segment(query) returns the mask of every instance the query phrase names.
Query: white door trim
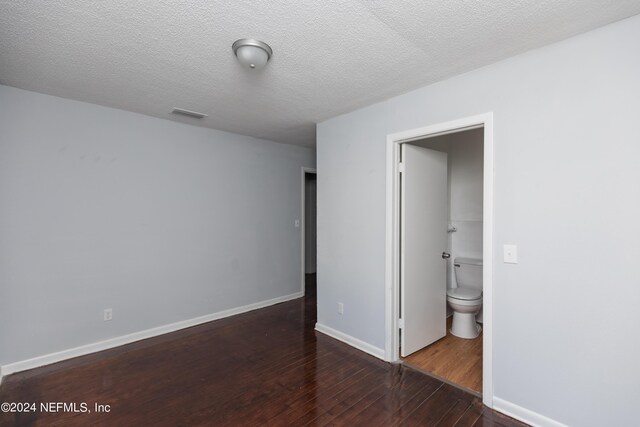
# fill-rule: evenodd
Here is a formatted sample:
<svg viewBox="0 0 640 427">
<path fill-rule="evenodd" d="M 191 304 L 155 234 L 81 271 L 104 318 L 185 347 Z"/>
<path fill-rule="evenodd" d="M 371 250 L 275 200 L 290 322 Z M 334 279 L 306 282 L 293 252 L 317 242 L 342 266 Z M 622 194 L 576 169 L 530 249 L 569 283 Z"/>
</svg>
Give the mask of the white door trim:
<svg viewBox="0 0 640 427">
<path fill-rule="evenodd" d="M 493 112 L 474 116 L 387 135 L 386 160 L 386 222 L 385 257 L 385 361 L 394 362 L 399 360 L 399 251 L 399 198 L 398 161 L 401 144 L 430 137 L 458 132 L 475 128 L 484 128 L 483 238 L 483 403 L 489 407 L 493 407 L 493 359 L 492 355 L 493 343 L 493 185 Z"/>
<path fill-rule="evenodd" d="M 302 296 L 306 295 L 305 294 L 305 234 L 306 229 L 305 218 L 305 198 L 306 194 L 305 187 L 305 173 L 317 174 L 316 168 L 305 167 L 301 167 L 301 214 L 300 223 L 301 245 L 301 288 Z"/>
</svg>

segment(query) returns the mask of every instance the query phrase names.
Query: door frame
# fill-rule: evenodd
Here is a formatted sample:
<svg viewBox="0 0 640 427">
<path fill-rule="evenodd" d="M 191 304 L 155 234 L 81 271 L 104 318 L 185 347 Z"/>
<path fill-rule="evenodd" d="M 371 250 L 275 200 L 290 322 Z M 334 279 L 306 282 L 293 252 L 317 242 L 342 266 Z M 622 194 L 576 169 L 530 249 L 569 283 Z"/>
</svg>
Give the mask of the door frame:
<svg viewBox="0 0 640 427">
<path fill-rule="evenodd" d="M 306 255 L 305 246 L 305 235 L 306 231 L 305 214 L 306 189 L 305 182 L 307 173 L 318 175 L 315 168 L 307 167 L 301 167 L 301 216 L 300 220 L 301 248 L 301 295 L 305 296 L 305 259 Z M 317 210 L 317 203 L 316 205 L 316 212 Z"/>
<path fill-rule="evenodd" d="M 493 157 L 493 112 L 487 113 L 387 135 L 386 154 L 386 225 L 385 248 L 385 361 L 394 362 L 400 361 L 399 340 L 400 242 L 400 185 L 398 168 L 401 144 L 437 136 L 478 128 L 484 128 L 483 201 L 483 374 L 482 399 L 484 404 L 489 407 L 493 407 L 493 257 L 493 198 L 494 180 Z"/>
</svg>

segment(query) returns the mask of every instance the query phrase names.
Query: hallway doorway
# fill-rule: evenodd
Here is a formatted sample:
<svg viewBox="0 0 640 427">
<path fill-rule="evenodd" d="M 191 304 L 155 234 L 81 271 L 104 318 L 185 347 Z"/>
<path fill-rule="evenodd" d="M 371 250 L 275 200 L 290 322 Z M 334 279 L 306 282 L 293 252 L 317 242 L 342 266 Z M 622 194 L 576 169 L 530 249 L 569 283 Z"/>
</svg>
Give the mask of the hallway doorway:
<svg viewBox="0 0 640 427">
<path fill-rule="evenodd" d="M 301 290 L 304 296 L 306 292 L 307 275 L 313 275 L 313 285 L 315 290 L 316 256 L 317 236 L 316 227 L 317 205 L 316 207 L 317 179 L 316 170 L 311 168 L 303 167 L 301 173 L 302 178 L 301 187 L 301 281 Z"/>
</svg>

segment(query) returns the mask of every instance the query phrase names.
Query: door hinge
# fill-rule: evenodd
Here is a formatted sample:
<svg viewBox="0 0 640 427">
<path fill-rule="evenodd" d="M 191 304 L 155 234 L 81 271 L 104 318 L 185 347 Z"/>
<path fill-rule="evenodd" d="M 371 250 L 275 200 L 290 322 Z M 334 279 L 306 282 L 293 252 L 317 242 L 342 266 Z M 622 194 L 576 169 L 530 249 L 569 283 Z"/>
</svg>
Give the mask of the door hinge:
<svg viewBox="0 0 640 427">
<path fill-rule="evenodd" d="M 402 319 L 398 319 L 398 325 L 399 329 L 404 329 L 404 320 Z"/>
<path fill-rule="evenodd" d="M 401 173 L 405 172 L 405 164 L 403 162 L 399 162 L 401 163 L 398 163 L 398 169 L 399 173 Z"/>
</svg>

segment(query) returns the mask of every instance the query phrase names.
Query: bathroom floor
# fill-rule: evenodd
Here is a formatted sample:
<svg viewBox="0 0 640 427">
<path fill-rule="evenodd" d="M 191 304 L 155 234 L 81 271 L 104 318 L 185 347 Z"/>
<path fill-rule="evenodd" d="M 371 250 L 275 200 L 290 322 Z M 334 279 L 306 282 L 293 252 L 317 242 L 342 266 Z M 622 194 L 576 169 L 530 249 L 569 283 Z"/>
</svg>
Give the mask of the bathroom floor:
<svg viewBox="0 0 640 427">
<path fill-rule="evenodd" d="M 479 395 L 482 391 L 482 332 L 478 338 L 472 340 L 455 337 L 450 332 L 451 324 L 453 317 L 447 318 L 447 335 L 436 342 L 402 359 L 404 363 L 468 390 Z"/>
</svg>

